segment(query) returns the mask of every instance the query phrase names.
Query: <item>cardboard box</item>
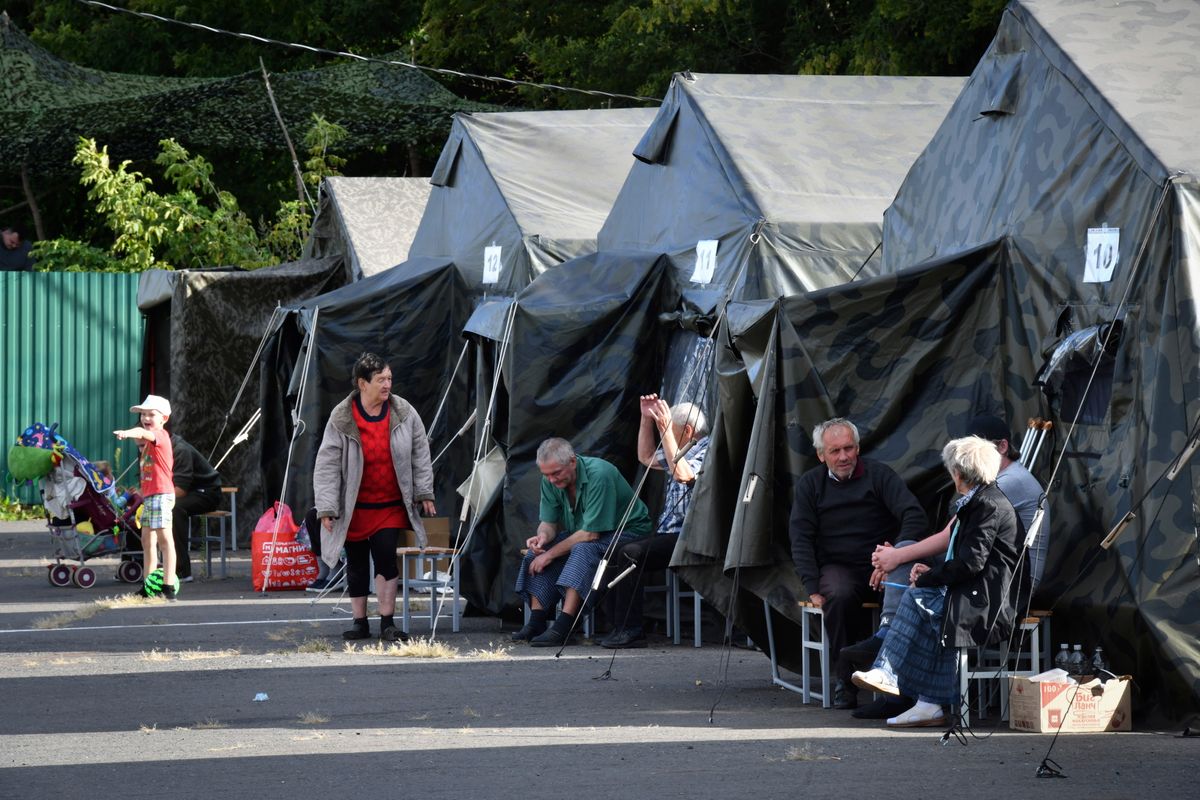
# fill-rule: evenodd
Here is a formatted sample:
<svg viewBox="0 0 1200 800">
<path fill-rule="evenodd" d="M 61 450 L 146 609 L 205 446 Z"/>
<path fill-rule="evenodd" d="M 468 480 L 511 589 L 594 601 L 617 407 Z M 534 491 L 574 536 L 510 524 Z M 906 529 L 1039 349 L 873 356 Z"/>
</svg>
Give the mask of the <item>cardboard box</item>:
<svg viewBox="0 0 1200 800">
<path fill-rule="evenodd" d="M 431 517 L 429 518 L 422 518 L 430 547 L 450 547 L 450 520 L 446 517 Z M 400 542 L 400 546 L 417 546 L 415 533 L 411 531 L 404 531 L 404 539 Z"/>
<path fill-rule="evenodd" d="M 450 520 L 446 517 L 422 518 L 428 539 L 427 545 L 431 547 L 449 547 L 451 535 Z M 416 534 L 410 530 L 405 532 L 398 546 L 407 547 L 417 547 Z M 409 578 L 419 578 L 416 560 L 409 560 Z M 447 569 L 449 562 L 449 557 L 439 560 L 437 568 L 441 570 Z"/>
<path fill-rule="evenodd" d="M 1009 708 L 1010 728 L 1014 730 L 1047 733 L 1131 731 L 1131 711 L 1130 676 L 1101 682 L 1096 680 L 1080 685 L 1047 681 L 1033 681 L 1026 677 L 1010 677 Z"/>
</svg>

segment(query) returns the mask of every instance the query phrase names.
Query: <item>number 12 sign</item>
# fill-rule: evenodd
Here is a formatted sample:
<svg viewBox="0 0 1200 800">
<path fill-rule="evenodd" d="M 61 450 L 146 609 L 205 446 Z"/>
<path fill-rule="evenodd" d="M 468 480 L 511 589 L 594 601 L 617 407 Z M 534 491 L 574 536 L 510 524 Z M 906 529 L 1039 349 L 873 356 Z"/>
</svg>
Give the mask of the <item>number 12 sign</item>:
<svg viewBox="0 0 1200 800">
<path fill-rule="evenodd" d="M 1089 283 L 1110 282 L 1119 258 L 1119 228 L 1110 228 L 1106 226 L 1099 228 L 1089 228 L 1087 232 L 1087 241 L 1085 259 L 1085 269 L 1083 281 Z"/>
</svg>

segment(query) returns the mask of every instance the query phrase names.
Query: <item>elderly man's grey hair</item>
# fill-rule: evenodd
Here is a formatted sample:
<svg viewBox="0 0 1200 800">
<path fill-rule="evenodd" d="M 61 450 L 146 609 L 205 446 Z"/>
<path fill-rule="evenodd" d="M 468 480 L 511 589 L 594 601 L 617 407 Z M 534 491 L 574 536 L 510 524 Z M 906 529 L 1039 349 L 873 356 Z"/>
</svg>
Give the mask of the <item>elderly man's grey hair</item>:
<svg viewBox="0 0 1200 800">
<path fill-rule="evenodd" d="M 825 450 L 824 441 L 824 433 L 832 427 L 843 426 L 850 430 L 855 446 L 860 445 L 860 435 L 856 426 L 850 420 L 845 418 L 836 417 L 815 425 L 812 432 L 812 438 L 815 449 L 817 453 L 821 453 Z"/>
<path fill-rule="evenodd" d="M 577 456 L 570 442 L 562 438 L 553 437 L 545 440 L 539 445 L 536 458 L 537 464 L 553 464 L 566 465 Z"/>
<path fill-rule="evenodd" d="M 672 407 L 671 412 L 672 423 L 681 427 L 692 425 L 694 438 L 698 439 L 704 437 L 708 432 L 708 426 L 705 414 L 697 405 L 689 402 L 683 402 Z"/>
<path fill-rule="evenodd" d="M 982 486 L 994 482 L 1000 472 L 1001 458 L 996 446 L 990 441 L 976 436 L 970 436 L 952 440 L 945 445 L 942 454 L 943 464 L 949 472 L 957 474 L 962 482 L 968 487 Z"/>
</svg>

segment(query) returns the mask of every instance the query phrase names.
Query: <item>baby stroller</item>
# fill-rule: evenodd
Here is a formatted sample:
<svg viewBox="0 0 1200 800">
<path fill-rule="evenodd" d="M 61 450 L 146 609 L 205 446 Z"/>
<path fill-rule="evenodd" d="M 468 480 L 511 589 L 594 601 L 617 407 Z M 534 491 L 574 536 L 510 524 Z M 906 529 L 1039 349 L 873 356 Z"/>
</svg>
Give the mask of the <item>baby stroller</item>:
<svg viewBox="0 0 1200 800">
<path fill-rule="evenodd" d="M 73 584 L 80 588 L 89 588 L 97 582 L 95 572 L 84 563 L 95 557 L 124 553 L 127 543 L 140 549 L 140 536 L 136 518 L 142 499 L 135 493 L 117 494 L 114 480 L 101 472 L 55 431 L 57 424 L 49 427 L 36 422 L 23 432 L 9 453 L 9 470 L 16 480 L 39 481 L 52 544 L 54 563 L 48 565 L 48 580 L 52 585 L 61 587 Z M 116 579 L 127 583 L 139 583 L 144 569 L 138 560 L 128 559 L 119 562 Z"/>
</svg>

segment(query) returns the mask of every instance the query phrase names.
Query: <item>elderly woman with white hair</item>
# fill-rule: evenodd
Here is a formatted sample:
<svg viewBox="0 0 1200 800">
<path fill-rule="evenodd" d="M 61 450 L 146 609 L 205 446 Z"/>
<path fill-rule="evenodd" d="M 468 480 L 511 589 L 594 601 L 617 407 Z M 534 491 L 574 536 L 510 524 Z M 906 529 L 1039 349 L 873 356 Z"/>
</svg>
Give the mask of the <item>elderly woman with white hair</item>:
<svg viewBox="0 0 1200 800">
<path fill-rule="evenodd" d="M 889 727 L 938 727 L 947 721 L 942 707 L 957 703 L 956 652 L 960 646 L 981 646 L 1007 640 L 1015 621 L 1014 578 L 1023 532 L 1011 503 L 995 484 L 1000 465 L 1000 456 L 993 443 L 975 436 L 951 440 L 943 450 L 942 459 L 960 496 L 945 561 L 933 567 L 923 564 L 913 565 L 910 583 L 871 671 L 853 673 L 853 682 L 860 687 L 887 694 L 918 698 L 916 704 L 904 713 L 887 721 Z"/>
</svg>

